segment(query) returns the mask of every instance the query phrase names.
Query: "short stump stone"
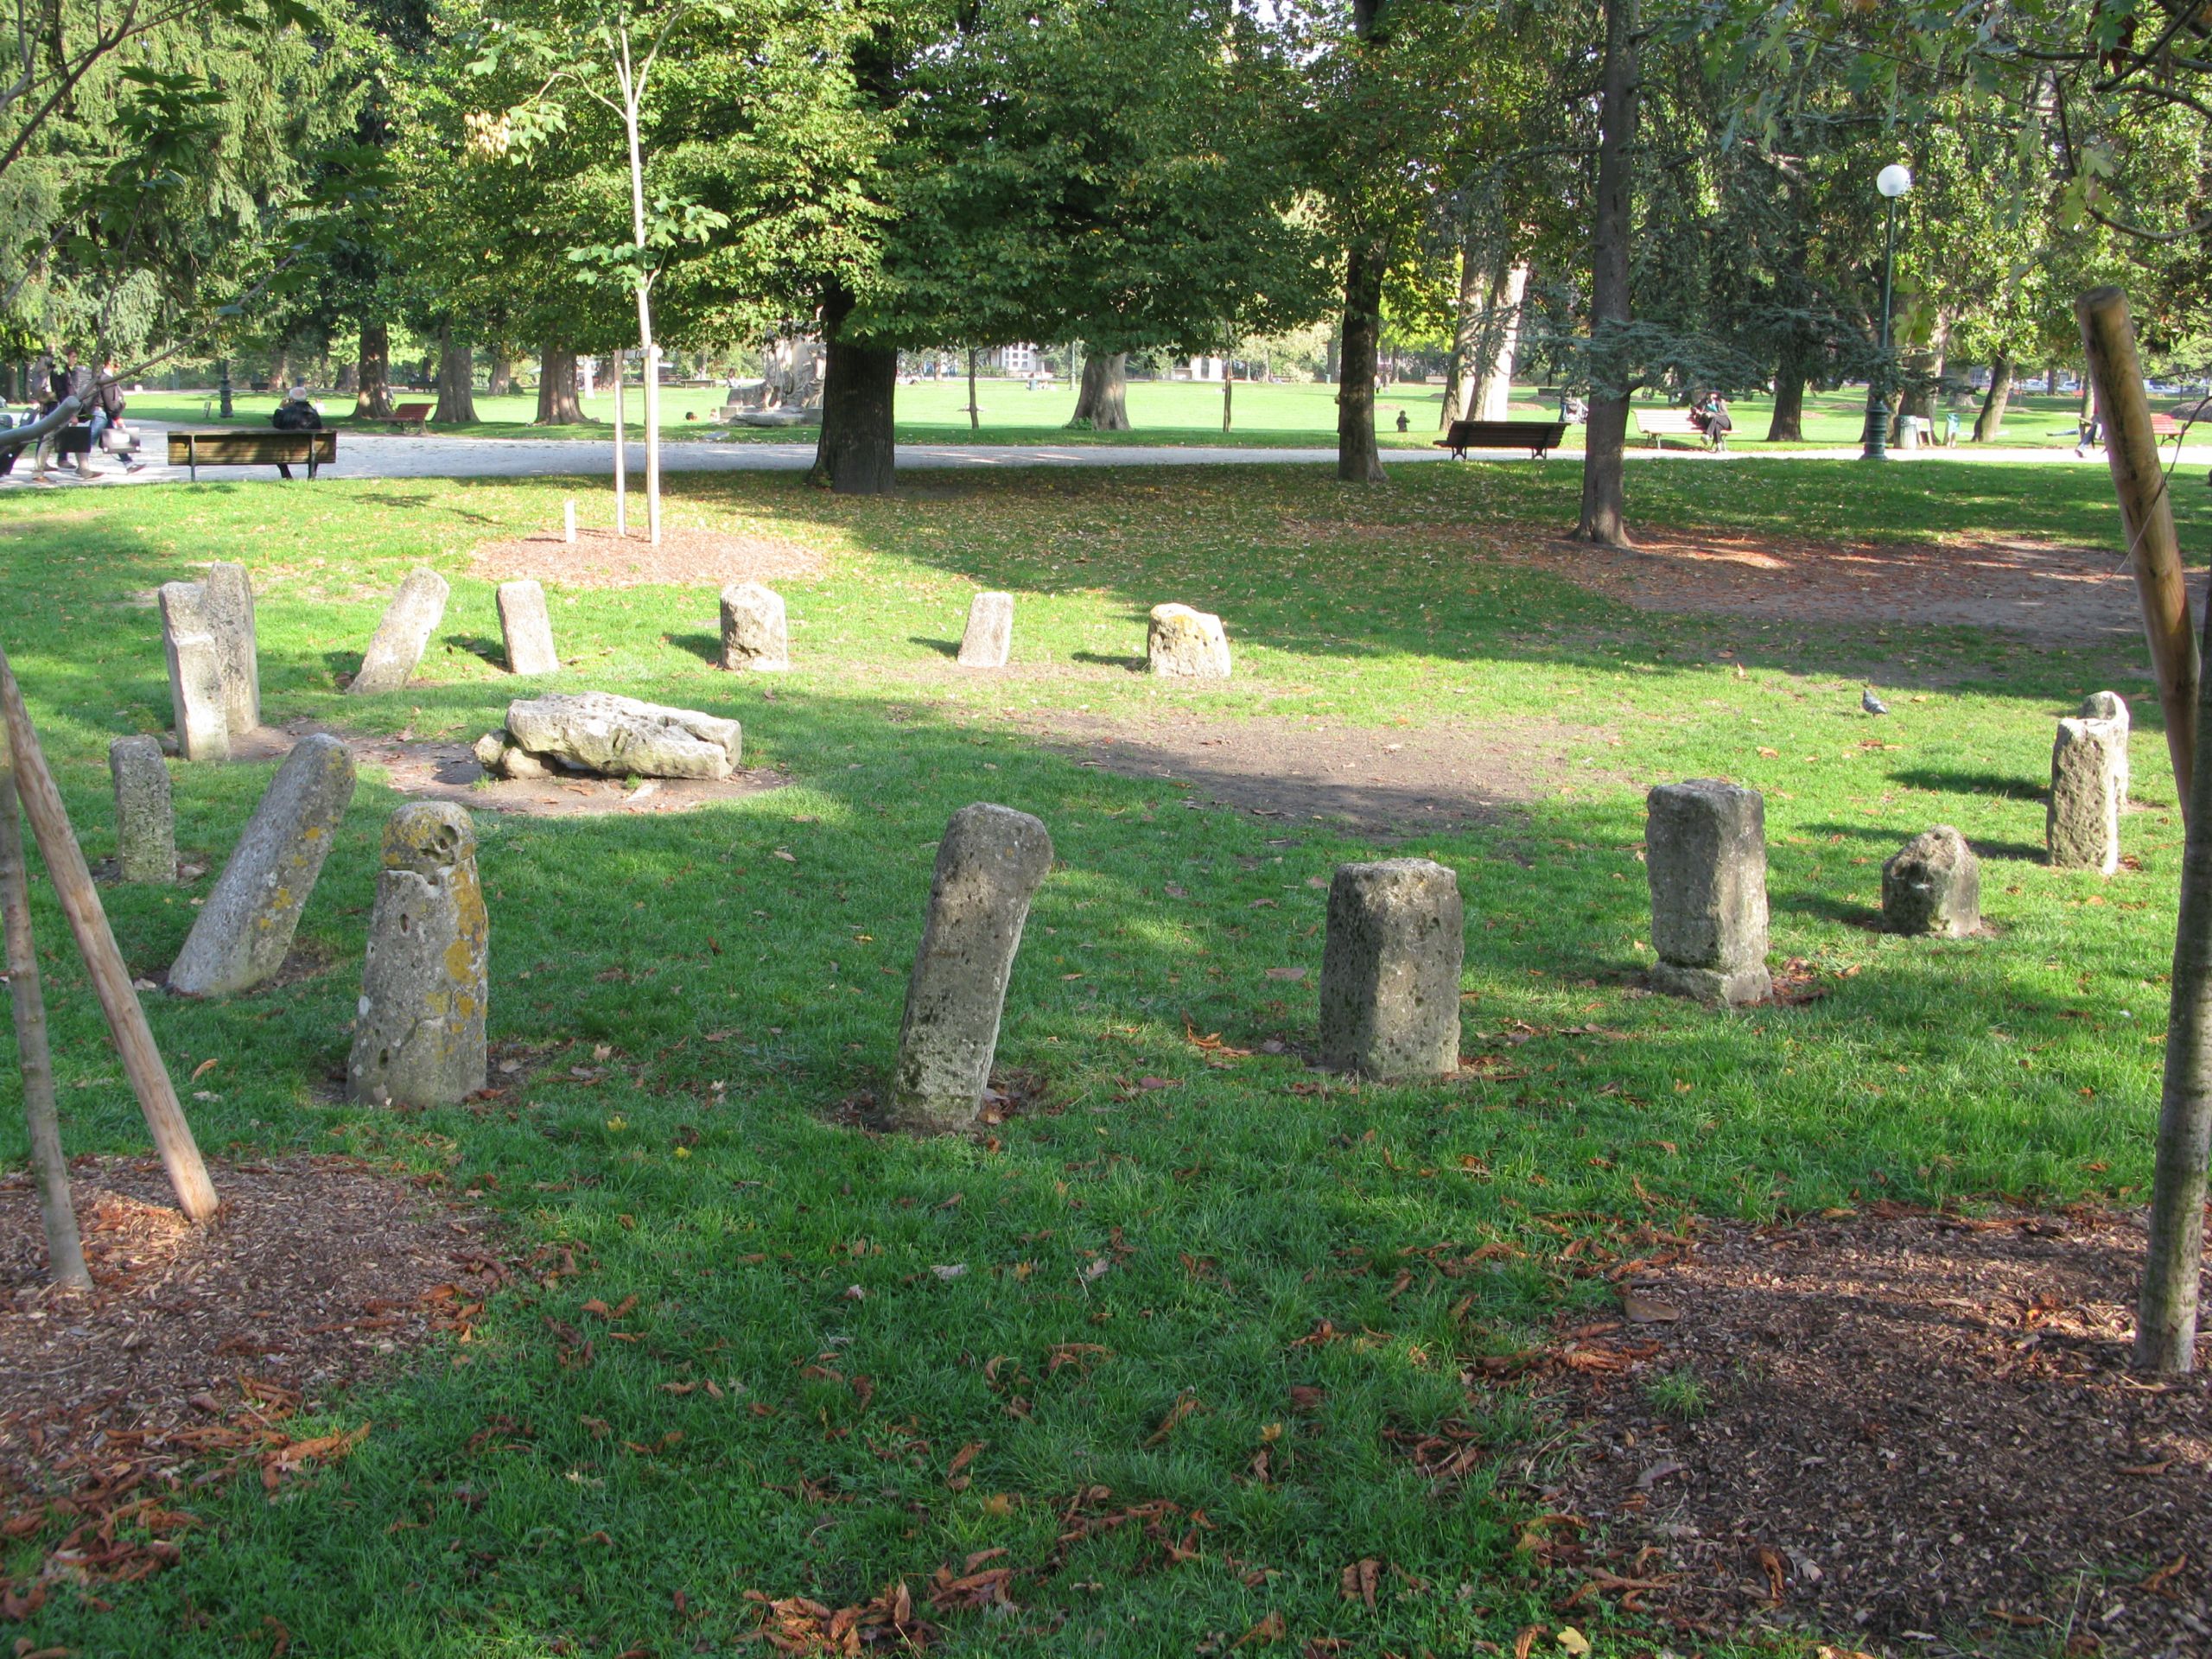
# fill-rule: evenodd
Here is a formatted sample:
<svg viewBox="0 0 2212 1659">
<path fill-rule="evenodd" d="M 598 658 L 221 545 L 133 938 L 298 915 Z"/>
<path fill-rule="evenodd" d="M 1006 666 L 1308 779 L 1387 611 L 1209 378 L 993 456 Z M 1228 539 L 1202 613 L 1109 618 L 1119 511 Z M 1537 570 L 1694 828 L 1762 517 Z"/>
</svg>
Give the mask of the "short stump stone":
<svg viewBox="0 0 2212 1659">
<path fill-rule="evenodd" d="M 789 668 L 788 631 L 785 604 L 781 595 L 758 582 L 747 582 L 724 588 L 720 596 L 721 667 L 740 671 L 783 671 Z"/>
<path fill-rule="evenodd" d="M 2118 871 L 2120 860 L 2120 811 L 2125 763 L 2125 733 L 2107 721 L 2067 718 L 2059 720 L 2052 753 L 2050 791 L 2047 808 L 2046 835 L 2049 862 L 2056 868 L 2090 868 L 2107 876 Z"/>
<path fill-rule="evenodd" d="M 1939 825 L 1914 837 L 1884 864 L 1882 878 L 1882 909 L 1885 928 L 1898 934 L 1961 938 L 1974 934 L 1980 926 L 1979 861 L 1961 833 L 1953 826 Z"/>
<path fill-rule="evenodd" d="M 1325 1066 L 1380 1080 L 1451 1074 L 1459 1068 L 1459 996 L 1464 945 L 1463 906 L 1453 870 L 1426 859 L 1399 859 L 1338 866 L 1330 889 L 1319 997 L 1321 1060 Z"/>
<path fill-rule="evenodd" d="M 1009 660 L 1014 612 L 1014 595 L 1004 592 L 983 592 L 973 598 L 957 659 L 960 667 L 995 669 L 1005 667 Z"/>
<path fill-rule="evenodd" d="M 134 883 L 173 884 L 177 874 L 172 784 L 161 746 L 155 737 L 142 735 L 115 739 L 110 746 L 110 764 L 117 823 L 118 874 L 123 880 Z"/>
<path fill-rule="evenodd" d="M 1231 671 L 1230 652 L 1220 617 L 1176 602 L 1157 606 L 1150 612 L 1147 642 L 1149 671 L 1157 676 L 1190 677 L 1229 677 Z"/>
<path fill-rule="evenodd" d="M 1648 796 L 1645 852 L 1652 910 L 1652 940 L 1659 959 L 1649 975 L 1655 988 L 1710 1003 L 1737 1005 L 1760 1000 L 1771 994 L 1771 982 L 1764 963 L 1769 942 L 1763 798 L 1758 792 L 1713 779 L 1656 786 Z"/>
</svg>

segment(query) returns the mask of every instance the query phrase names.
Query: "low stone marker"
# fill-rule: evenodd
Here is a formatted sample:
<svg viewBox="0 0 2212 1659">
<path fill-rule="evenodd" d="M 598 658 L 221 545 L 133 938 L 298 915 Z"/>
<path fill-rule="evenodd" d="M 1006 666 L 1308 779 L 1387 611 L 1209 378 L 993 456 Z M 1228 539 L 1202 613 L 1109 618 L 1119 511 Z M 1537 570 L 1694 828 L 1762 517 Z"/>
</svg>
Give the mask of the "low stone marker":
<svg viewBox="0 0 2212 1659">
<path fill-rule="evenodd" d="M 1459 995 L 1464 944 L 1463 906 L 1453 870 L 1431 861 L 1408 858 L 1338 866 L 1330 887 L 1319 995 L 1321 1058 L 1323 1065 L 1379 1080 L 1449 1074 L 1459 1068 Z"/>
<path fill-rule="evenodd" d="M 403 689 L 418 664 L 429 640 L 441 623 L 450 588 L 444 577 L 425 567 L 409 574 L 391 599 L 348 690 L 352 694 L 372 695 Z"/>
<path fill-rule="evenodd" d="M 540 775 L 547 766 L 613 777 L 727 779 L 741 756 L 741 725 L 734 720 L 594 691 L 518 700 L 509 705 L 506 722 L 497 763 L 486 761 L 487 767 L 507 776 Z M 540 773 L 516 770 L 518 751 L 538 763 Z M 477 747 L 481 760 L 490 745 L 489 741 Z"/>
<path fill-rule="evenodd" d="M 1149 618 L 1147 652 L 1150 671 L 1158 677 L 1228 677 L 1231 671 L 1230 653 L 1220 617 L 1178 603 L 1154 607 Z"/>
<path fill-rule="evenodd" d="M 250 580 L 243 564 L 218 561 L 202 582 L 163 583 L 158 594 L 180 753 L 192 760 L 226 759 L 233 737 L 242 737 L 260 725 L 260 702 L 254 606 Z"/>
<path fill-rule="evenodd" d="M 281 968 L 355 786 L 355 766 L 344 744 L 328 734 L 315 734 L 302 739 L 276 771 L 169 971 L 169 988 L 184 995 L 203 996 L 242 992 L 269 979 Z"/>
<path fill-rule="evenodd" d="M 2070 717 L 2059 720 L 2053 747 L 2046 832 L 2048 859 L 2052 867 L 2092 868 L 2107 876 L 2118 871 L 2120 855 L 2119 819 L 2125 767 L 2125 734 L 2111 721 Z"/>
<path fill-rule="evenodd" d="M 119 737 L 110 744 L 110 763 L 117 823 L 118 873 L 123 880 L 134 883 L 173 884 L 177 874 L 172 785 L 161 745 L 152 735 Z"/>
<path fill-rule="evenodd" d="M 1976 933 L 1980 925 L 1979 861 L 1960 832 L 1953 826 L 1939 825 L 1914 837 L 1883 865 L 1882 909 L 1885 928 L 1898 934 L 1962 938 Z"/>
<path fill-rule="evenodd" d="M 1009 661 L 1014 600 L 1010 593 L 983 592 L 974 596 L 957 658 L 959 666 L 973 668 L 1003 668 Z"/>
<path fill-rule="evenodd" d="M 734 671 L 779 671 L 788 669 L 788 631 L 785 601 L 779 594 L 757 582 L 749 582 L 725 587 L 720 596 L 722 668 Z"/>
<path fill-rule="evenodd" d="M 524 579 L 499 584 L 495 597 L 510 672 L 518 675 L 543 675 L 558 672 L 560 664 L 553 638 L 545 593 L 537 580 Z"/>
<path fill-rule="evenodd" d="M 2128 750 L 2132 732 L 2132 714 L 2126 701 L 2117 693 L 2103 690 L 2092 693 L 2083 702 L 2079 713 L 2082 718 L 2106 722 L 2117 729 L 2118 787 L 2120 810 L 2126 809 L 2131 778 Z"/>
<path fill-rule="evenodd" d="M 1051 868 L 1054 852 L 1046 826 L 1034 817 L 999 805 L 978 803 L 954 813 L 938 851 L 925 930 L 910 980 L 893 1083 L 893 1114 L 906 1127 L 931 1133 L 963 1131 L 975 1124 L 988 1086 L 1007 984 L 1033 893 Z"/>
<path fill-rule="evenodd" d="M 1766 964 L 1768 932 L 1763 797 L 1757 791 L 1713 779 L 1656 786 L 1647 797 L 1646 865 L 1652 906 L 1652 941 L 1659 959 L 1649 976 L 1655 988 L 1716 1005 L 1734 1006 L 1761 1001 L 1772 992 Z"/>
<path fill-rule="evenodd" d="M 347 1077 L 349 1098 L 370 1103 L 424 1106 L 457 1103 L 486 1087 L 487 1074 L 488 919 L 478 875 L 474 831 L 468 813 L 450 803 L 413 803 L 398 808 L 387 821 Z"/>
</svg>

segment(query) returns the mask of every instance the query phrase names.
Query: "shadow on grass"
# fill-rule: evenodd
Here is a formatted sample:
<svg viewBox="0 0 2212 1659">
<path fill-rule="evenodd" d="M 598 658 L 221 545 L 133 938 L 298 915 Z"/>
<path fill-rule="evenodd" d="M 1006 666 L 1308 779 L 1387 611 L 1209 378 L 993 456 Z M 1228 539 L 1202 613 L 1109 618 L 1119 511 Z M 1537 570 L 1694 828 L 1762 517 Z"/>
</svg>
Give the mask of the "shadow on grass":
<svg viewBox="0 0 2212 1659">
<path fill-rule="evenodd" d="M 1904 786 L 1947 793 L 1986 795 L 2007 799 L 2027 800 L 2042 799 L 2048 794 L 2047 784 L 2034 778 L 2013 774 L 1927 768 L 1908 768 L 1890 773 L 1891 781 Z"/>
</svg>

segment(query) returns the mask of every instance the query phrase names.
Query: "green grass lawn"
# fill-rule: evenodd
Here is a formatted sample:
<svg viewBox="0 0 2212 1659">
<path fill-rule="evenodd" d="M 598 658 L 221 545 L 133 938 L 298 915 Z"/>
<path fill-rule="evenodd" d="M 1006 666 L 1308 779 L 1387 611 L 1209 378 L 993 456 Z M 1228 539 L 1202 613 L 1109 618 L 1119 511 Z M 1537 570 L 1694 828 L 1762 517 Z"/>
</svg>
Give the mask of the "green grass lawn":
<svg viewBox="0 0 2212 1659">
<path fill-rule="evenodd" d="M 436 1348 L 328 1410 L 327 1427 L 374 1427 L 349 1460 L 268 1495 L 251 1479 L 174 1499 L 200 1518 L 175 1567 L 91 1599 L 63 1581 L 24 1634 L 82 1655 L 267 1653 L 273 1618 L 302 1653 L 442 1656 L 723 1652 L 757 1620 L 747 1592 L 843 1605 L 999 1548 L 1018 1611 L 945 1616 L 947 1653 L 1184 1655 L 1281 1615 L 1291 1644 L 1333 1635 L 1352 1653 L 1460 1654 L 1545 1623 L 1563 1589 L 1515 1545 L 1532 1497 L 1494 1484 L 1538 1421 L 1522 1394 L 1461 1372 L 1611 1298 L 1601 1268 L 1694 1215 L 1758 1217 L 1872 1201 L 2131 1200 L 2147 1183 L 2182 832 L 2153 700 L 2139 697 L 2129 869 L 2111 880 L 2045 868 L 2039 856 L 2051 721 L 2101 685 L 2140 695 L 2139 651 L 2044 650 L 1974 630 L 1811 626 L 1639 613 L 1480 550 L 1465 527 L 1547 537 L 1574 517 L 1575 468 L 1406 467 L 1385 488 L 1347 493 L 1316 468 L 959 474 L 891 499 L 837 499 L 771 474 L 671 479 L 671 514 L 819 550 L 825 574 L 788 582 L 794 669 L 770 682 L 711 669 L 712 588 L 552 593 L 571 683 L 739 716 L 750 761 L 788 771 L 791 787 L 682 817 L 480 820 L 499 1053 L 527 1058 L 495 1098 L 447 1111 L 375 1112 L 338 1100 L 381 824 L 398 798 L 365 774 L 301 931 L 329 967 L 284 988 L 205 1006 L 147 999 L 171 1071 L 219 1063 L 190 1109 L 205 1148 L 227 1160 L 343 1148 L 480 1192 L 513 1251 L 572 1248 L 580 1274 L 495 1295 L 467 1349 Z M 224 557 L 253 569 L 268 716 L 474 739 L 517 690 L 476 651 L 499 627 L 468 549 L 551 523 L 573 482 L 423 480 L 120 490 L 66 515 L 44 499 L 0 499 L 0 626 L 90 855 L 111 852 L 105 745 L 169 719 L 152 587 Z M 1135 719 L 1167 712 L 1493 730 L 1551 754 L 1533 798 L 1492 824 L 1388 837 L 1193 805 L 1182 785 L 1116 776 L 1029 741 L 1006 718 L 1049 708 Z M 1058 848 L 1014 975 L 998 1058 L 1045 1091 L 985 1143 L 872 1135 L 840 1117 L 888 1072 L 938 836 L 950 811 L 981 799 L 1038 813 Z M 1340 861 L 1403 854 L 1452 864 L 1467 902 L 1465 1081 L 1353 1088 L 1262 1045 L 1312 1046 L 1325 880 Z M 1803 462 L 1636 474 L 1640 520 L 1950 542 L 2026 532 L 2120 552 L 2102 469 Z M 1727 775 L 1766 791 L 1776 963 L 1798 958 L 1824 996 L 1726 1016 L 1647 995 L 1642 791 L 1689 775 Z M 70 1151 L 135 1154 L 145 1137 L 51 901 L 37 902 Z M 1978 845 L 1994 938 L 1933 943 L 1870 931 L 1882 858 L 1939 821 Z M 398 578 L 427 562 L 455 582 L 419 683 L 371 701 L 338 692 Z M 1226 686 L 1165 687 L 1128 671 L 1150 604 L 1173 597 L 1222 612 L 1238 657 Z M 270 768 L 178 765 L 179 842 L 220 863 Z M 188 889 L 109 888 L 109 913 L 135 973 L 168 964 L 207 878 Z M 963 677 L 946 658 L 974 590 L 1018 594 L 1013 671 Z M 1103 1485 L 1115 1506 L 1172 1502 L 1191 1560 L 1135 1524 L 1059 1548 L 1071 1500 Z M 1462 1419 L 1489 1450 L 1464 1484 L 1436 1491 L 1391 1437 Z M 568 1365 L 545 1323 L 634 1296 L 623 1342 Z M 1643 1649 L 1601 1596 L 1573 1614 L 1605 1653 Z M 1375 1606 L 1341 1598 L 1339 1573 L 1363 1559 L 1386 1564 Z M 53 1534 L 0 1541 L 8 1574 L 35 1572 Z M 1857 710 L 1862 676 L 1898 711 L 1878 724 Z M 2184 542 L 2201 546 L 2212 510 L 2183 496 Z M 0 1158 L 24 1159 L 18 1115 L 2 1112 Z"/>
</svg>

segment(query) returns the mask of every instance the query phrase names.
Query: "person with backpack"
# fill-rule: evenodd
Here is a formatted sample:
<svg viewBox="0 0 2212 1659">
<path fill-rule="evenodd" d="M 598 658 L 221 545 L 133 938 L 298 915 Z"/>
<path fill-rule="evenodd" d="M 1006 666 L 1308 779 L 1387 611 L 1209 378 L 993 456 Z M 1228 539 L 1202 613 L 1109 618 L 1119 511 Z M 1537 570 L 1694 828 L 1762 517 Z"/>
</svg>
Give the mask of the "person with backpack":
<svg viewBox="0 0 2212 1659">
<path fill-rule="evenodd" d="M 271 426 L 279 430 L 310 432 L 320 429 L 323 423 L 319 411 L 309 397 L 308 391 L 304 386 L 293 386 L 271 416 Z M 280 476 L 287 480 L 293 477 L 289 463 L 278 462 Z"/>
<path fill-rule="evenodd" d="M 119 383 L 119 373 L 112 357 L 105 359 L 90 389 L 90 444 L 84 465 L 85 471 L 90 473 L 92 456 L 101 453 L 104 440 L 110 430 L 126 431 L 123 418 L 127 404 Z M 126 445 L 123 465 L 125 473 L 139 470 L 142 464 L 128 454 Z"/>
</svg>

